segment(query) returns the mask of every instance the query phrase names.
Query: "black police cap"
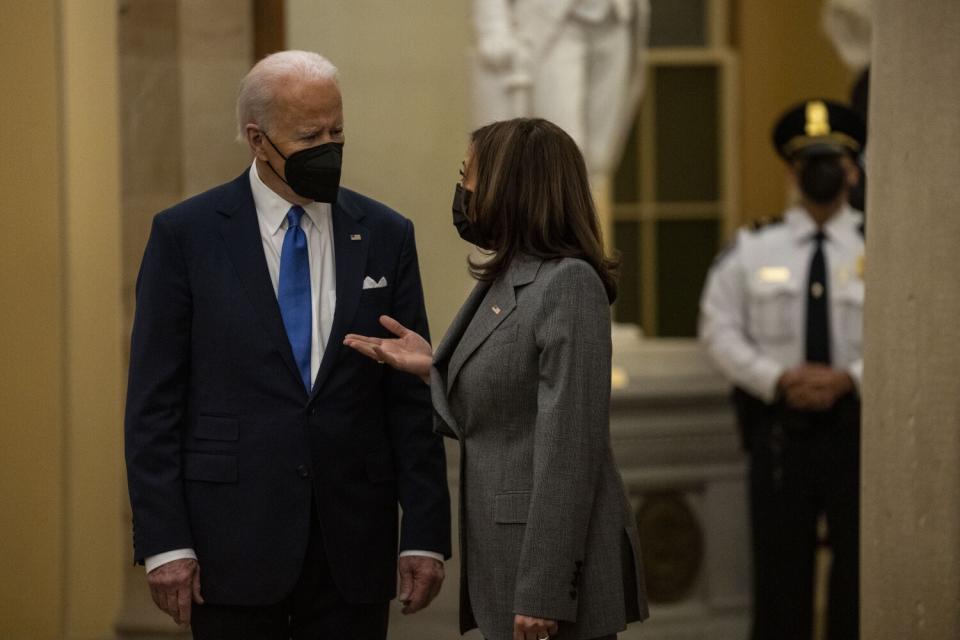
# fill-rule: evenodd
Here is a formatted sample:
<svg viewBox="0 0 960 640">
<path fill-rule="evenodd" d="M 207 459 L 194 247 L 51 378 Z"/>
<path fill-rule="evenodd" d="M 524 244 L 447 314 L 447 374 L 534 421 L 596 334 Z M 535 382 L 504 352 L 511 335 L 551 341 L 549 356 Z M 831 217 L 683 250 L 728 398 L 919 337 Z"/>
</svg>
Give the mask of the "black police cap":
<svg viewBox="0 0 960 640">
<path fill-rule="evenodd" d="M 800 155 L 823 152 L 850 152 L 858 155 L 864 148 L 866 141 L 866 127 L 860 115 L 848 106 L 822 99 L 816 99 L 803 102 L 789 109 L 779 120 L 773 129 L 773 142 L 777 151 L 784 159 L 789 161 Z"/>
</svg>

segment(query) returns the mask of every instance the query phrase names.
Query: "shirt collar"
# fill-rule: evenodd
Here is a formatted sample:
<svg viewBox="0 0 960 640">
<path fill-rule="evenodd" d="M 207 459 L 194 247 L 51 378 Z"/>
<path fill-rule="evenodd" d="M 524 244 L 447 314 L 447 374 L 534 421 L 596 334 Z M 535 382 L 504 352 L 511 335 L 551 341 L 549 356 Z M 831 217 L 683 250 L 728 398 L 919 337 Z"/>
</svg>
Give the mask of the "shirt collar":
<svg viewBox="0 0 960 640">
<path fill-rule="evenodd" d="M 848 204 L 844 204 L 841 208 L 824 226 L 824 233 L 827 238 L 833 240 L 842 240 L 850 230 L 854 230 L 861 220 L 859 214 Z M 801 243 L 812 240 L 817 230 L 817 226 L 813 219 L 803 207 L 798 205 L 788 210 L 785 216 L 786 221 L 796 242 Z"/>
<path fill-rule="evenodd" d="M 286 216 L 293 204 L 284 199 L 265 184 L 259 176 L 256 160 L 251 165 L 249 176 L 255 206 L 258 215 L 271 235 L 276 235 L 281 229 L 285 229 Z M 312 202 L 303 206 L 306 216 L 315 228 L 322 231 L 323 227 L 319 223 L 324 216 L 329 216 L 331 209 L 329 203 Z"/>
</svg>

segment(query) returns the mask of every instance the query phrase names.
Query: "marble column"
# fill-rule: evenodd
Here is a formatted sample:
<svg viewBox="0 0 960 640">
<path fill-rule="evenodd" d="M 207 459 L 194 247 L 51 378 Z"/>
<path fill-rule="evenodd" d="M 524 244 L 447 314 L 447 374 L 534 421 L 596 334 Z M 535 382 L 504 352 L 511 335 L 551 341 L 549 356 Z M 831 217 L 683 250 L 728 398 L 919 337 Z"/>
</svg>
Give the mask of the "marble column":
<svg viewBox="0 0 960 640">
<path fill-rule="evenodd" d="M 126 336 L 129 332 L 134 306 L 134 285 L 153 216 L 168 206 L 237 176 L 250 162 L 245 145 L 236 142 L 234 107 L 239 82 L 253 62 L 253 0 L 211 0 L 199 3 L 188 0 L 123 0 L 118 3 L 121 113 L 123 282 Z M 189 637 L 189 633 L 178 627 L 152 603 L 142 567 L 128 565 L 124 574 L 123 606 L 115 624 L 118 637 L 140 639 Z M 125 495 L 123 519 L 129 528 L 130 510 Z M 132 556 L 128 535 L 124 558 Z"/>
<path fill-rule="evenodd" d="M 956 188 L 960 165 L 960 5 L 954 0 L 928 0 L 918 3 L 876 0 L 868 157 L 868 206 L 866 276 L 864 411 L 862 461 L 862 637 L 877 640 L 960 638 L 960 320 L 960 189 Z"/>
</svg>

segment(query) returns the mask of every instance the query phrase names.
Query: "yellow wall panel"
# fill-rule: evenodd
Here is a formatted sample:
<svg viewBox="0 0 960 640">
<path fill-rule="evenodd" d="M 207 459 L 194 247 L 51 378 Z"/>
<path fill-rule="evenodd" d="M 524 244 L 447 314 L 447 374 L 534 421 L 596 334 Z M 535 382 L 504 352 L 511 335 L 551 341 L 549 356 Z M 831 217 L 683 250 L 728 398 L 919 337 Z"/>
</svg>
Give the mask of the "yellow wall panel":
<svg viewBox="0 0 960 640">
<path fill-rule="evenodd" d="M 0 317 L 0 372 L 0 405 L 4 408 L 0 433 L 0 570 L 6 578 L 0 581 L 0 638 L 50 638 L 58 636 L 62 622 L 56 605 L 61 599 L 62 557 L 62 467 L 62 347 L 63 343 L 61 225 L 59 98 L 57 40 L 58 9 L 54 0 L 7 3 L 0 25 L 0 53 L 4 94 L 0 109 L 5 150 L 4 170 L 0 172 L 0 192 L 5 206 L 0 221 L 0 281 L 4 310 Z"/>
<path fill-rule="evenodd" d="M 65 355 L 65 485 L 66 519 L 64 605 L 68 638 L 104 637 L 111 629 L 119 607 L 123 564 L 130 561 L 123 552 L 128 525 L 122 522 L 122 384 L 121 325 L 120 192 L 117 39 L 117 8 L 114 0 L 63 0 L 61 26 L 64 144 L 65 276 L 63 280 L 66 328 Z"/>
<path fill-rule="evenodd" d="M 119 293 L 119 227 L 117 143 L 115 1 L 36 0 L 6 4 L 0 26 L 3 96 L 0 113 L 7 152 L 0 180 L 5 212 L 0 218 L 0 285 L 5 307 L 0 319 L 0 405 L 5 410 L 0 433 L 0 550 L 0 638 L 25 639 L 109 637 L 117 609 L 122 561 L 120 424 Z"/>
<path fill-rule="evenodd" d="M 771 131 L 775 120 L 786 108 L 808 97 L 826 97 L 846 102 L 853 76 L 843 65 L 821 28 L 822 0 L 740 0 L 736 3 L 735 36 L 741 57 L 740 135 L 741 143 L 741 201 L 744 220 L 779 214 L 786 203 L 786 170 L 771 144 Z"/>
</svg>

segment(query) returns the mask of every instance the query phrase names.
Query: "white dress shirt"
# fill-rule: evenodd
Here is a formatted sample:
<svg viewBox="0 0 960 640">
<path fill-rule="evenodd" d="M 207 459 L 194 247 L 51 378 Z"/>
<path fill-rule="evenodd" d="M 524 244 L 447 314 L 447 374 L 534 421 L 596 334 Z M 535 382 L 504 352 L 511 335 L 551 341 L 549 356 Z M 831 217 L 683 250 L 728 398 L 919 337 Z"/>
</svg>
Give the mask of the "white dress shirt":
<svg viewBox="0 0 960 640">
<path fill-rule="evenodd" d="M 311 353 L 310 363 L 311 381 L 315 380 L 332 327 L 336 301 L 336 284 L 331 205 L 327 203 L 312 202 L 302 206 L 305 212 L 300 225 L 306 235 L 310 269 L 312 310 Z M 255 161 L 250 169 L 250 181 L 258 219 L 266 262 L 275 294 L 278 290 L 281 254 L 285 235 L 288 227 L 287 214 L 293 205 L 281 197 L 263 183 L 259 176 Z"/>
<path fill-rule="evenodd" d="M 305 214 L 301 219 L 300 225 L 306 235 L 310 269 L 312 310 L 311 353 L 311 380 L 315 380 L 332 328 L 336 302 L 336 287 L 333 230 L 331 204 L 312 202 L 303 206 Z M 278 292 L 280 265 L 283 242 L 288 225 L 286 216 L 293 204 L 280 197 L 260 179 L 255 161 L 248 172 L 259 225 L 264 253 L 274 292 Z M 145 558 L 145 568 L 148 573 L 157 567 L 177 559 L 190 558 L 197 559 L 194 549 L 178 549 Z M 415 555 L 427 556 L 443 562 L 443 555 L 433 552 L 409 550 L 401 552 L 400 556 Z"/>
<path fill-rule="evenodd" d="M 754 231 L 741 229 L 734 245 L 718 258 L 709 274 L 701 301 L 700 338 L 712 360 L 729 380 L 768 403 L 775 401 L 778 380 L 785 371 L 804 362 L 807 290 L 810 264 L 815 248 L 816 223 L 802 207 L 796 207 L 787 211 L 783 222 Z M 864 214 L 846 205 L 823 228 L 826 238 L 823 245 L 828 274 L 829 318 L 832 367 L 848 371 L 859 392 L 862 376 L 862 347 L 864 242 L 861 230 Z"/>
</svg>

